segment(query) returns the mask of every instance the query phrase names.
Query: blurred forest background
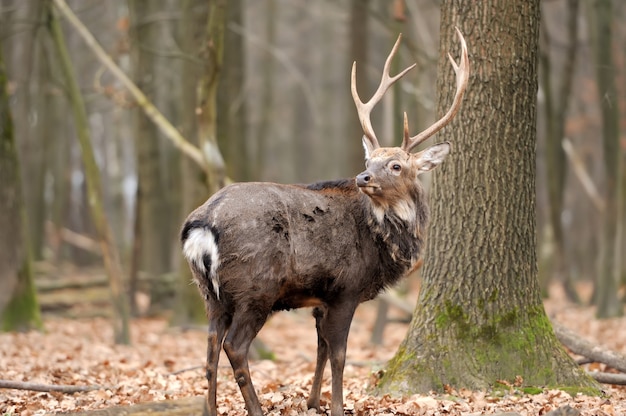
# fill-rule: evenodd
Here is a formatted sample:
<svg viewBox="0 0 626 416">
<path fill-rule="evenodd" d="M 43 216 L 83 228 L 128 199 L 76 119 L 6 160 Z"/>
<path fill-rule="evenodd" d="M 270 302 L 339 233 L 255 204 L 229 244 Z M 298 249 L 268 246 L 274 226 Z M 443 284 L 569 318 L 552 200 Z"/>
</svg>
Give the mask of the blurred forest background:
<svg viewBox="0 0 626 416">
<path fill-rule="evenodd" d="M 63 278 L 68 266 L 102 268 L 98 233 L 89 204 L 89 191 L 66 77 L 53 33 L 50 10 L 57 14 L 86 111 L 91 142 L 101 179 L 104 208 L 120 258 L 122 274 L 136 313 L 141 310 L 135 291 L 151 301 L 149 310 L 175 307 L 167 284 L 189 286 L 180 252 L 178 231 L 185 215 L 210 196 L 202 170 L 165 135 L 117 78 L 99 60 L 88 45 L 47 0 L 0 0 L 0 38 L 20 171 L 29 247 L 36 266 L 35 284 L 50 277 Z M 383 146 L 401 142 L 401 112 L 407 110 L 413 135 L 435 121 L 437 63 L 439 51 L 439 0 L 228 0 L 223 18 L 223 56 L 217 91 L 217 141 L 229 181 L 307 182 L 353 176 L 363 170 L 362 134 L 350 93 L 350 67 L 357 60 L 361 95 L 367 98 L 378 83 L 383 62 L 399 31 L 405 35 L 396 69 L 416 61 L 417 69 L 409 73 L 372 116 Z M 604 25 L 595 14 L 594 1 L 544 0 L 541 7 L 540 86 L 538 93 L 537 210 L 540 277 L 545 286 L 552 278 L 564 283 L 572 300 L 576 300 L 575 281 L 594 281 L 598 274 L 600 249 L 607 227 L 603 219 L 607 183 L 626 184 L 620 170 L 607 170 L 607 158 L 622 160 L 626 144 L 618 133 L 624 130 L 626 28 L 618 23 L 626 19 L 626 2 L 615 1 Z M 207 49 L 209 9 L 213 0 L 68 0 L 68 4 L 110 57 L 189 142 L 197 144 L 202 124 L 198 94 L 213 59 Z M 205 142 L 200 146 L 219 170 L 220 156 Z M 603 133 L 612 124 L 616 147 L 604 147 Z M 614 120 L 603 126 L 602 102 L 609 103 Z M 600 77 L 596 68 L 601 56 L 609 60 L 608 72 Z M 622 243 L 614 251 L 619 258 L 626 254 Z M 614 91 L 598 85 L 608 78 Z M 563 151 L 562 139 L 567 137 L 570 151 Z M 623 221 L 625 204 L 621 201 L 619 218 Z M 612 28 L 612 37 L 604 37 L 606 27 Z M 478 137 L 474 140 L 495 140 L 499 138 Z M 619 220 L 611 228 L 620 230 Z"/>
</svg>

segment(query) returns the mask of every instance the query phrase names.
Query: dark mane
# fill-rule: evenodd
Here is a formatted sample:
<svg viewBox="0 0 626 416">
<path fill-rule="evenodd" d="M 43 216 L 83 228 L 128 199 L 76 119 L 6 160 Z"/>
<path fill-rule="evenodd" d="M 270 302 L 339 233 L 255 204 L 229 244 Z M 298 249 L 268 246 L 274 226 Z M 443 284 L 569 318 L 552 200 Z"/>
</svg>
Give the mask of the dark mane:
<svg viewBox="0 0 626 416">
<path fill-rule="evenodd" d="M 316 191 L 330 189 L 337 189 L 346 190 L 356 188 L 354 177 L 349 179 L 341 179 L 335 180 L 321 181 L 305 185 L 303 186 L 307 189 Z"/>
</svg>

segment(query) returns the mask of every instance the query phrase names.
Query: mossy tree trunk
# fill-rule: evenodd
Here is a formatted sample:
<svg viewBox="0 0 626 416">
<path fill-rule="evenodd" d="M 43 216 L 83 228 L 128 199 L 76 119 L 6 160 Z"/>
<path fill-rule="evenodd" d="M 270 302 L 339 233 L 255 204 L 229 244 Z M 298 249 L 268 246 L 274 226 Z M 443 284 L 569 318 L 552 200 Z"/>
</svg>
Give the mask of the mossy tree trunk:
<svg viewBox="0 0 626 416">
<path fill-rule="evenodd" d="M 539 0 L 464 2 L 445 0 L 441 9 L 441 33 L 438 89 L 439 95 L 438 114 L 443 114 L 452 100 L 454 75 L 444 51 L 458 57 L 458 43 L 454 41 L 454 26 L 458 27 L 466 38 L 470 52 L 471 78 L 461 111 L 439 139 L 453 142 L 454 152 L 435 174 L 431 194 L 432 215 L 425 258 L 424 280 L 416 310 L 407 335 L 376 388 L 376 393 L 411 394 L 443 389 L 446 384 L 455 388 L 485 389 L 496 384 L 499 379 L 513 382 L 521 377 L 524 386 L 558 386 L 597 392 L 597 385 L 581 371 L 557 341 L 543 307 L 537 277 L 535 235 L 535 162 L 538 24 L 539 20 Z"/>
<path fill-rule="evenodd" d="M 23 202 L 18 158 L 7 92 L 7 78 L 1 50 L 0 48 L 0 232 L 0 331 L 23 330 L 41 327 L 40 311 L 33 282 L 32 263 L 26 229 L 26 216 Z"/>
</svg>

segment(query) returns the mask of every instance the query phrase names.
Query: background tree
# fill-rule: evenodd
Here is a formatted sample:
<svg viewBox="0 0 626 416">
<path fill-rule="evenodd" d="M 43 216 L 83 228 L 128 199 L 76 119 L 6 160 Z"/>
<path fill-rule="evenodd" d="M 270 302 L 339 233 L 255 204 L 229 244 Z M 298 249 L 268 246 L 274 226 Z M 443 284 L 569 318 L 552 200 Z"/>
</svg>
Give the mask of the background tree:
<svg viewBox="0 0 626 416">
<path fill-rule="evenodd" d="M 185 206 L 189 212 L 202 203 L 211 195 L 222 187 L 225 182 L 225 165 L 218 146 L 218 89 L 223 63 L 225 28 L 227 15 L 227 4 L 225 0 L 217 0 L 210 3 L 207 12 L 200 15 L 205 19 L 199 27 L 199 36 L 202 40 L 200 51 L 202 65 L 198 71 L 195 105 L 196 124 L 197 128 L 194 142 L 199 148 L 204 150 L 207 158 L 211 160 L 211 168 L 198 175 L 193 174 L 186 176 L 186 186 L 189 193 Z M 177 293 L 178 298 L 175 321 L 179 323 L 194 321 L 206 322 L 206 318 L 203 300 L 198 296 L 196 288 L 188 284 L 193 279 L 189 268 L 183 264 L 179 277 L 179 283 Z M 221 113 L 225 120 L 225 125 L 232 125 L 229 115 Z"/>
<path fill-rule="evenodd" d="M 17 330 L 23 330 L 41 327 L 41 319 L 33 279 L 33 271 L 32 262 L 26 229 L 26 217 L 22 198 L 21 179 L 7 90 L 7 79 L 1 46 L 0 49 L 0 209 L 0 280 L 0 330 L 6 331 Z"/>
<path fill-rule="evenodd" d="M 116 343 L 130 344 L 129 305 L 123 279 L 121 261 L 104 208 L 101 178 L 94 154 L 85 107 L 74 73 L 61 27 L 52 7 L 52 3 L 47 3 L 48 21 L 50 25 L 50 30 L 62 70 L 69 100 L 73 111 L 77 135 L 80 145 L 85 174 L 90 212 L 97 231 L 98 237 L 110 288 L 113 317 L 114 338 Z M 62 7 L 68 5 L 61 1 L 57 1 L 57 6 Z"/>
<path fill-rule="evenodd" d="M 541 24 L 541 37 L 543 44 L 540 50 L 540 73 L 544 96 L 546 148 L 545 160 L 547 181 L 549 220 L 555 247 L 551 267 L 543 273 L 541 281 L 545 294 L 550 278 L 554 273 L 563 284 L 565 292 L 571 301 L 578 303 L 581 301 L 575 288 L 571 274 L 565 246 L 565 237 L 562 223 L 567 161 L 562 145 L 564 137 L 566 116 L 572 89 L 576 55 L 578 50 L 578 0 L 567 0 L 567 29 L 565 58 L 562 66 L 556 71 L 551 71 L 552 62 L 549 53 L 551 38 L 550 29 L 547 24 Z M 557 86 L 553 87 L 553 76 Z"/>
<path fill-rule="evenodd" d="M 623 306 L 618 295 L 618 288 L 621 273 L 622 227 L 624 213 L 622 208 L 622 150 L 620 146 L 619 123 L 619 104 L 617 90 L 615 83 L 616 71 L 612 50 L 613 46 L 612 24 L 613 20 L 612 0 L 600 0 L 587 3 L 592 36 L 592 43 L 602 121 L 602 145 L 606 175 L 605 194 L 605 209 L 603 213 L 603 232 L 600 261 L 595 296 L 597 307 L 597 315 L 601 317 L 622 316 Z"/>
<path fill-rule="evenodd" d="M 407 335 L 376 388 L 377 393 L 410 394 L 442 389 L 446 385 L 476 389 L 494 385 L 498 380 L 519 381 L 529 386 L 598 387 L 577 366 L 556 340 L 542 303 L 537 279 L 535 237 L 535 184 L 534 155 L 536 131 L 537 52 L 539 20 L 539 1 L 515 0 L 510 1 L 458 2 L 449 0 L 442 3 L 438 93 L 438 113 L 443 115 L 453 96 L 452 72 L 444 52 L 452 50 L 455 25 L 465 34 L 470 52 L 471 78 L 461 111 L 439 139 L 452 141 L 455 151 L 434 176 L 431 198 L 432 216 L 425 258 L 424 279 L 417 307 Z"/>
<path fill-rule="evenodd" d="M 138 206 L 136 219 L 139 232 L 136 236 L 138 250 L 138 269 L 154 281 L 150 295 L 153 308 L 168 307 L 167 299 L 163 299 L 162 286 L 157 283 L 160 277 L 172 270 L 176 258 L 178 225 L 168 219 L 177 217 L 181 212 L 180 154 L 165 137 L 163 133 L 140 107 L 134 110 L 134 142 L 136 151 L 138 182 L 136 199 Z M 176 125 L 180 125 L 183 110 L 190 107 L 182 105 L 188 97 L 184 97 L 182 84 L 185 80 L 181 76 L 185 60 L 195 58 L 181 49 L 181 33 L 184 23 L 180 16 L 181 2 L 133 0 L 129 2 L 130 43 L 135 83 L 166 118 Z"/>
</svg>

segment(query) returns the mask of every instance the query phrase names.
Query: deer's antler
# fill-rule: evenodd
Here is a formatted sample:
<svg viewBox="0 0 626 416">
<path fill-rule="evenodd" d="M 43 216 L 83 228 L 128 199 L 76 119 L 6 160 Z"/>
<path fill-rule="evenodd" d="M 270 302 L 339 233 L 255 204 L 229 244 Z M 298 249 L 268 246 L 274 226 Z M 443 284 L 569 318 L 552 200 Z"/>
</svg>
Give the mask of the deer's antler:
<svg viewBox="0 0 626 416">
<path fill-rule="evenodd" d="M 370 143 L 373 149 L 379 148 L 380 146 L 375 133 L 372 127 L 370 115 L 373 108 L 381 99 L 390 86 L 394 84 L 399 79 L 416 66 L 416 63 L 410 66 L 392 78 L 389 73 L 391 62 L 396 53 L 400 43 L 402 35 L 400 33 L 385 63 L 381 80 L 377 90 L 372 97 L 367 103 L 363 103 L 359 97 L 356 87 L 356 62 L 353 63 L 351 77 L 351 91 L 357 110 L 359 118 L 365 137 Z"/>
<path fill-rule="evenodd" d="M 452 104 L 448 111 L 442 118 L 419 134 L 409 138 L 408 126 L 405 115 L 404 134 L 401 148 L 408 152 L 440 130 L 449 123 L 459 110 L 465 90 L 467 86 L 469 78 L 469 61 L 467 47 L 465 40 L 459 29 L 455 28 L 462 46 L 460 65 L 456 63 L 450 54 L 447 54 L 456 74 L 456 93 Z"/>
</svg>

